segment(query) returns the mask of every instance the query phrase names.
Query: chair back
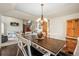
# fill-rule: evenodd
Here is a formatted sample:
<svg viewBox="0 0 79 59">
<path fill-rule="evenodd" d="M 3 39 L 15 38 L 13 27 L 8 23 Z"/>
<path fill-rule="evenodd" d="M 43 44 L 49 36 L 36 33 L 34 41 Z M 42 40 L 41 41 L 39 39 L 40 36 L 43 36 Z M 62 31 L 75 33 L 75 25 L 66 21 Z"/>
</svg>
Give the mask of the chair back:
<svg viewBox="0 0 79 59">
<path fill-rule="evenodd" d="M 18 45 L 22 51 L 23 48 L 23 53 L 26 51 L 24 47 L 27 46 L 29 56 L 31 56 L 31 50 L 30 45 L 31 47 L 31 41 L 22 37 L 22 35 L 17 36 L 18 38 Z M 26 53 L 23 55 L 28 55 Z M 21 49 L 21 47 L 22 47 L 22 48 Z"/>
<path fill-rule="evenodd" d="M 28 39 L 26 39 L 22 37 L 20 37 L 23 44 L 24 43 L 25 44 L 24 47 L 27 46 L 29 56 L 31 56 L 31 50 L 30 45 L 31 47 L 31 41 Z"/>
<path fill-rule="evenodd" d="M 74 56 L 79 56 L 79 36 L 77 39 L 77 44 L 74 52 Z"/>
<path fill-rule="evenodd" d="M 25 32 L 25 37 L 26 35 L 27 39 L 32 40 L 32 32 Z"/>
<path fill-rule="evenodd" d="M 17 38 L 18 46 L 19 48 L 22 52 L 24 56 L 28 56 L 27 55 L 26 51 L 22 42 L 19 34 L 18 33 Z M 18 50 L 18 52 L 19 52 L 19 51 Z"/>
</svg>

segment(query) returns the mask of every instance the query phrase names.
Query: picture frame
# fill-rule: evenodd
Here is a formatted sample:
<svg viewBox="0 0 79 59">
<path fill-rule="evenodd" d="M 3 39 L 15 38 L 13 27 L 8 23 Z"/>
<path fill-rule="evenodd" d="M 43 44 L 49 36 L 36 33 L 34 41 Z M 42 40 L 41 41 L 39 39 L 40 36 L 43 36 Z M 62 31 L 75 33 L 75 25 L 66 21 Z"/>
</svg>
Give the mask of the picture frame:
<svg viewBox="0 0 79 59">
<path fill-rule="evenodd" d="M 11 22 L 10 25 L 13 26 L 19 26 L 19 23 L 15 22 Z"/>
</svg>

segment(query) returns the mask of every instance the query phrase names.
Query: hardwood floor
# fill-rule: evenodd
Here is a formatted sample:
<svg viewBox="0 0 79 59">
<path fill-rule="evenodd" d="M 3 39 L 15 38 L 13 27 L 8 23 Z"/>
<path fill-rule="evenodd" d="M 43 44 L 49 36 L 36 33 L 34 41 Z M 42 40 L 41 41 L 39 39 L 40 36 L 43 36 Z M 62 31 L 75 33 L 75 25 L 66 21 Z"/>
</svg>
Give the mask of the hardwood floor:
<svg viewBox="0 0 79 59">
<path fill-rule="evenodd" d="M 16 56 L 18 47 L 17 45 L 11 45 L 4 47 L 0 48 L 0 56 Z M 19 56 L 22 56 L 21 50 L 19 53 Z"/>
<path fill-rule="evenodd" d="M 4 47 L 0 48 L 0 56 L 16 56 L 18 47 L 17 45 L 11 45 Z M 44 55 L 32 47 L 31 48 L 32 56 L 41 56 Z M 22 52 L 20 50 L 18 56 L 23 56 Z M 25 46 L 26 50 L 28 49 L 26 48 Z"/>
</svg>

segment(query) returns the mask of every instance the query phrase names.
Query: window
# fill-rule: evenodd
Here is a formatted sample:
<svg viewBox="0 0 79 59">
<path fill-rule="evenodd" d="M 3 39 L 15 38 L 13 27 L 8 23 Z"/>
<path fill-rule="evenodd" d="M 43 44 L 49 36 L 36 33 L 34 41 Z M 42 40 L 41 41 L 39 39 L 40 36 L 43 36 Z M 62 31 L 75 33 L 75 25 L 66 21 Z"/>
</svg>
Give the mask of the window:
<svg viewBox="0 0 79 59">
<path fill-rule="evenodd" d="M 4 23 L 1 23 L 1 34 L 4 34 Z"/>
</svg>

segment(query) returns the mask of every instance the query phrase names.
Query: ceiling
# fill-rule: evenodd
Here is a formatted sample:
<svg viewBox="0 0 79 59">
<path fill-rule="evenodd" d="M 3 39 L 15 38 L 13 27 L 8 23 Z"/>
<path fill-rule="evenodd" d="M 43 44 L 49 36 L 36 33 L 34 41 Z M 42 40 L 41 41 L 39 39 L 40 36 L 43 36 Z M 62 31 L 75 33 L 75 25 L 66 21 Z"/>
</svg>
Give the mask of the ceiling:
<svg viewBox="0 0 79 59">
<path fill-rule="evenodd" d="M 41 7 L 40 3 L 0 3 L 0 14 L 1 14 L 14 17 L 22 19 L 28 19 L 30 17 L 36 17 L 34 16 L 39 17 L 40 17 L 41 13 Z M 43 11 L 44 15 L 44 17 L 57 17 L 71 14 L 76 13 L 78 13 L 79 11 L 79 4 L 77 3 L 49 3 L 47 4 L 48 3 L 44 4 L 43 9 L 44 13 Z"/>
</svg>

